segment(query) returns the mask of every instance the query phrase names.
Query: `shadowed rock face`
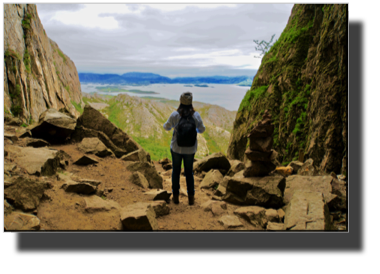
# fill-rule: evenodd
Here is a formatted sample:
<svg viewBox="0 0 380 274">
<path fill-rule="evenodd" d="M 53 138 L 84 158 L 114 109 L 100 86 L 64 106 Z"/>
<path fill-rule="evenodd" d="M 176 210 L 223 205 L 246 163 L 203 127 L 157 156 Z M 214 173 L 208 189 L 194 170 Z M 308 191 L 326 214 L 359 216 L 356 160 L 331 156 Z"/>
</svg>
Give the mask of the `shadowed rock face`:
<svg viewBox="0 0 380 274">
<path fill-rule="evenodd" d="M 65 109 L 74 116 L 78 117 L 80 113 L 74 108 L 72 101 L 80 105 L 82 96 L 78 74 L 74 63 L 61 51 L 56 43 L 48 38 L 38 16 L 36 5 L 32 4 L 4 4 L 4 48 L 5 52 L 4 65 L 4 106 L 6 110 L 21 118 L 23 121 L 28 123 L 30 119 L 38 122 L 40 114 L 49 108 L 60 109 Z"/>
<path fill-rule="evenodd" d="M 348 86 L 347 73 L 348 62 L 347 55 L 347 27 L 348 18 L 347 5 L 331 5 L 295 4 L 285 29 L 277 41 L 263 58 L 260 68 L 254 78 L 251 89 L 247 93 L 241 104 L 234 123 L 227 155 L 231 159 L 244 160 L 244 152 L 247 146 L 247 138 L 253 127 L 261 117 L 261 111 L 268 109 L 272 115 L 273 124 L 275 128 L 273 132 L 274 141 L 273 147 L 279 154 L 279 162 L 289 162 L 298 157 L 303 149 L 305 159 L 312 158 L 317 168 L 328 173 L 333 171 L 337 174 L 345 174 L 347 164 L 346 154 L 347 140 L 347 90 Z"/>
</svg>

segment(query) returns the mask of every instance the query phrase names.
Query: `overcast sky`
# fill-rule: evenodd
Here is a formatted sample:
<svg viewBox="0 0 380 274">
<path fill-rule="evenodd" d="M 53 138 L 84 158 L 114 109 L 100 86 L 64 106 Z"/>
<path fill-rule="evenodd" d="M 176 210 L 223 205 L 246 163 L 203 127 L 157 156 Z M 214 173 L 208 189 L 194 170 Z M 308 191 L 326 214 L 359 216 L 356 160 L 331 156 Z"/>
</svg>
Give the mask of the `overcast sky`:
<svg viewBox="0 0 380 274">
<path fill-rule="evenodd" d="M 243 75 L 253 76 L 253 69 L 258 69 L 261 59 L 253 56 L 259 56 L 259 52 L 255 52 L 253 39 L 269 41 L 273 33 L 277 39 L 285 27 L 294 4 L 198 4 L 194 5 L 178 4 L 37 4 L 38 13 L 48 36 L 58 44 L 62 51 L 74 61 L 79 72 L 109 73 L 120 74 L 133 71 L 157 73 L 168 77 L 183 76 L 224 75 L 228 76 Z"/>
</svg>

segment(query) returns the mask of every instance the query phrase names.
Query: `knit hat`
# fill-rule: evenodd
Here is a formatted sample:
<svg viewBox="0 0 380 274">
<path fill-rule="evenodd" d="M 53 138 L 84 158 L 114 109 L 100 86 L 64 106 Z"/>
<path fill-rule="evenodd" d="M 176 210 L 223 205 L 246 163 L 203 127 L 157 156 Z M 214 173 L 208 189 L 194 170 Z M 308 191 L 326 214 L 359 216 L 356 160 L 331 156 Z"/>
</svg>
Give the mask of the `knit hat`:
<svg viewBox="0 0 380 274">
<path fill-rule="evenodd" d="M 191 92 L 184 92 L 186 93 L 182 93 L 180 99 L 180 103 L 184 105 L 191 105 L 192 103 L 192 101 L 193 97 Z"/>
</svg>

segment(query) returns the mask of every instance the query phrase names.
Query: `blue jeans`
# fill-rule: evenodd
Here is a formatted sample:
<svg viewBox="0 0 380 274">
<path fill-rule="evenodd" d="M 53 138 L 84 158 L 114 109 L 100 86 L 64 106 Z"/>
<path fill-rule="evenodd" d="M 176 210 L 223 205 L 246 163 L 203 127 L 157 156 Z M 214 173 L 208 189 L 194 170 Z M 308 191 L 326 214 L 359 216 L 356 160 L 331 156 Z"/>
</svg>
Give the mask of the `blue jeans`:
<svg viewBox="0 0 380 274">
<path fill-rule="evenodd" d="M 172 158 L 172 163 L 173 167 L 172 172 L 172 187 L 173 195 L 179 195 L 180 183 L 180 178 L 181 168 L 182 158 L 184 161 L 184 167 L 186 179 L 187 187 L 187 191 L 189 196 L 194 196 L 195 191 L 194 188 L 193 164 L 195 154 L 178 154 L 171 150 Z"/>
</svg>

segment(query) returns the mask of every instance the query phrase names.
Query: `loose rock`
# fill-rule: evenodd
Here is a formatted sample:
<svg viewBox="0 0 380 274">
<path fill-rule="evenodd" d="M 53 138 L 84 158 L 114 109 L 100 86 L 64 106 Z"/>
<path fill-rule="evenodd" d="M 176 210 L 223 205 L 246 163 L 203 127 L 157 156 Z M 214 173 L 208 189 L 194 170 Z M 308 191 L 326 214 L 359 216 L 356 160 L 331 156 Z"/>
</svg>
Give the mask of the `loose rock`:
<svg viewBox="0 0 380 274">
<path fill-rule="evenodd" d="M 218 171 L 220 170 L 210 170 L 206 175 L 203 180 L 200 186 L 200 188 L 213 188 L 223 181 L 223 175 Z"/>
<path fill-rule="evenodd" d="M 121 217 L 121 221 L 125 230 L 141 231 L 146 230 L 158 230 L 158 225 L 156 219 L 156 215 L 151 205 L 146 203 L 136 203 L 123 208 L 120 212 Z"/>
<path fill-rule="evenodd" d="M 9 231 L 28 230 L 39 230 L 40 228 L 40 221 L 35 215 L 18 212 L 12 212 L 12 213 L 4 217 L 4 224 L 5 230 Z"/>
<path fill-rule="evenodd" d="M 98 163 L 98 162 L 95 158 L 85 155 L 83 156 L 72 164 L 81 165 L 89 165 Z"/>
<path fill-rule="evenodd" d="M 217 221 L 223 225 L 227 228 L 233 228 L 242 227 L 243 225 L 238 218 L 239 217 L 228 215 L 224 215 Z"/>
</svg>

